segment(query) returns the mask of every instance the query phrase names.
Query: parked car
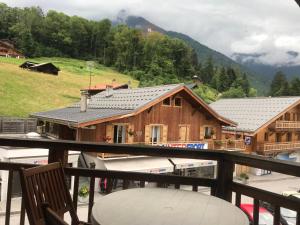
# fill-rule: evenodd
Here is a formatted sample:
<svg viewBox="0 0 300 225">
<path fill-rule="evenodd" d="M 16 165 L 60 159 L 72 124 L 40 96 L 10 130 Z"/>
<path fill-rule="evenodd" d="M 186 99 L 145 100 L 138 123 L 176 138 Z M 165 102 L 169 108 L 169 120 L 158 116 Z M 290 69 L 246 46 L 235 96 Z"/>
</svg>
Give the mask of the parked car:
<svg viewBox="0 0 300 225">
<path fill-rule="evenodd" d="M 259 225 L 273 225 L 273 215 L 265 208 L 260 206 L 259 209 Z M 251 225 L 252 223 L 253 225 L 253 214 L 254 208 L 253 204 L 241 204 L 240 207 L 245 213 L 248 217 Z"/>
</svg>

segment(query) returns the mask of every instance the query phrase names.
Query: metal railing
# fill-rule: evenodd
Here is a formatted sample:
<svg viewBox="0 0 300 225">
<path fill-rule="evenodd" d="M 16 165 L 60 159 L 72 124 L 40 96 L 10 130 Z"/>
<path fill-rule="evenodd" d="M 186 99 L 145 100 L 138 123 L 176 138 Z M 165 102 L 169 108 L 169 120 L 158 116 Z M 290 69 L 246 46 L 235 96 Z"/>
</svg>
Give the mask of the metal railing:
<svg viewBox="0 0 300 225">
<path fill-rule="evenodd" d="M 129 181 L 139 181 L 141 187 L 145 187 L 145 182 L 155 182 L 161 184 L 174 184 L 175 188 L 179 189 L 181 185 L 190 185 L 193 191 L 197 191 L 199 186 L 204 186 L 210 188 L 210 194 L 230 202 L 232 202 L 232 194 L 235 193 L 235 199 L 234 203 L 239 207 L 241 203 L 241 196 L 244 195 L 253 198 L 254 208 L 254 225 L 258 225 L 259 211 L 259 201 L 267 202 L 274 206 L 275 211 L 274 216 L 274 225 L 280 225 L 280 207 L 284 207 L 293 210 L 297 212 L 297 225 L 300 225 L 300 203 L 299 199 L 290 198 L 268 191 L 238 183 L 233 180 L 233 175 L 235 164 L 243 165 L 277 172 L 298 177 L 300 177 L 300 165 L 292 162 L 285 162 L 241 153 L 224 151 L 208 150 L 195 150 L 175 148 L 167 148 L 152 146 L 116 145 L 68 141 L 22 139 L 0 138 L 0 146 L 24 147 L 37 148 L 45 148 L 49 149 L 49 162 L 59 161 L 66 162 L 67 158 L 67 153 L 69 150 L 86 152 L 95 152 L 121 154 L 154 156 L 176 158 L 208 159 L 217 161 L 217 177 L 213 179 L 194 177 L 186 177 L 175 175 L 170 175 L 154 174 L 133 172 L 111 171 L 95 169 L 71 168 L 65 166 L 65 174 L 75 177 L 74 182 L 73 202 L 77 210 L 77 204 L 79 181 L 79 177 L 90 177 L 90 191 L 87 220 L 90 221 L 91 210 L 94 202 L 95 178 L 119 179 L 123 179 L 123 189 L 128 188 Z M 7 200 L 6 207 L 6 225 L 10 224 L 12 185 L 13 174 L 17 172 L 22 167 L 31 167 L 37 165 L 14 163 L 0 162 L 0 170 L 9 171 Z M 24 204 L 21 205 L 20 224 L 24 224 L 25 213 Z M 110 193 L 112 183 L 110 182 L 107 193 Z"/>
</svg>

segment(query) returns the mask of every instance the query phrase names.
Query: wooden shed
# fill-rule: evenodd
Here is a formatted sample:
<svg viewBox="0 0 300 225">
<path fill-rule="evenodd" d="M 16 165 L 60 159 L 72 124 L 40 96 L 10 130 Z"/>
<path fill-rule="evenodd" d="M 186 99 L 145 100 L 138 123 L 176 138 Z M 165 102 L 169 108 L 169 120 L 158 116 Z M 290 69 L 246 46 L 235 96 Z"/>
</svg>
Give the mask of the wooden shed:
<svg viewBox="0 0 300 225">
<path fill-rule="evenodd" d="M 33 71 L 45 73 L 54 75 L 58 75 L 58 72 L 61 70 L 53 64 L 49 62 L 47 63 L 38 63 L 27 61 L 20 65 L 20 68 L 27 69 Z"/>
</svg>

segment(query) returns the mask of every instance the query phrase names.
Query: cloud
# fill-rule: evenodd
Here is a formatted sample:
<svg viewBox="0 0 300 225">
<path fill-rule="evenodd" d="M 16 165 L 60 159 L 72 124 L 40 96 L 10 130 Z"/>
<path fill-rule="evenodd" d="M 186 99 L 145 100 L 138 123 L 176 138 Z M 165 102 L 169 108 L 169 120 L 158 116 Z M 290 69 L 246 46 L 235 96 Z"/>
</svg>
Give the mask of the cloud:
<svg viewBox="0 0 300 225">
<path fill-rule="evenodd" d="M 4 2 L 11 6 L 25 7 L 26 6 L 41 6 L 45 11 L 52 9 L 65 12 L 70 15 L 77 15 L 92 19 L 114 18 L 120 9 L 125 9 L 134 15 L 142 16 L 166 30 L 170 30 L 185 33 L 202 43 L 229 56 L 235 53 L 265 53 L 267 54 L 258 58 L 267 64 L 289 63 L 300 64 L 299 56 L 294 57 L 286 52 L 291 51 L 300 52 L 300 14 L 300 10 L 296 3 L 292 0 L 254 0 L 250 1 L 240 0 L 189 0 L 185 1 L 179 0 L 147 0 L 115 0 L 111 1 L 101 0 L 50 0 L 0 0 L 0 2 Z"/>
</svg>

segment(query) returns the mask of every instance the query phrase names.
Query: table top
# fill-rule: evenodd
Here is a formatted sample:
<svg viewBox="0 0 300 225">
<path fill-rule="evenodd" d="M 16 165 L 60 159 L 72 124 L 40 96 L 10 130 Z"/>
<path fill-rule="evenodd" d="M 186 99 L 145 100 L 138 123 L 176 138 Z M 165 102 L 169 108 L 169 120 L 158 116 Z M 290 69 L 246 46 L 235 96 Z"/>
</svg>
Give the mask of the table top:
<svg viewBox="0 0 300 225">
<path fill-rule="evenodd" d="M 92 211 L 92 224 L 97 225 L 249 225 L 249 221 L 246 215 L 238 208 L 232 204 L 216 197 L 207 195 L 197 192 L 171 189 L 153 188 L 136 188 L 115 192 L 100 199 L 94 204 Z"/>
</svg>

